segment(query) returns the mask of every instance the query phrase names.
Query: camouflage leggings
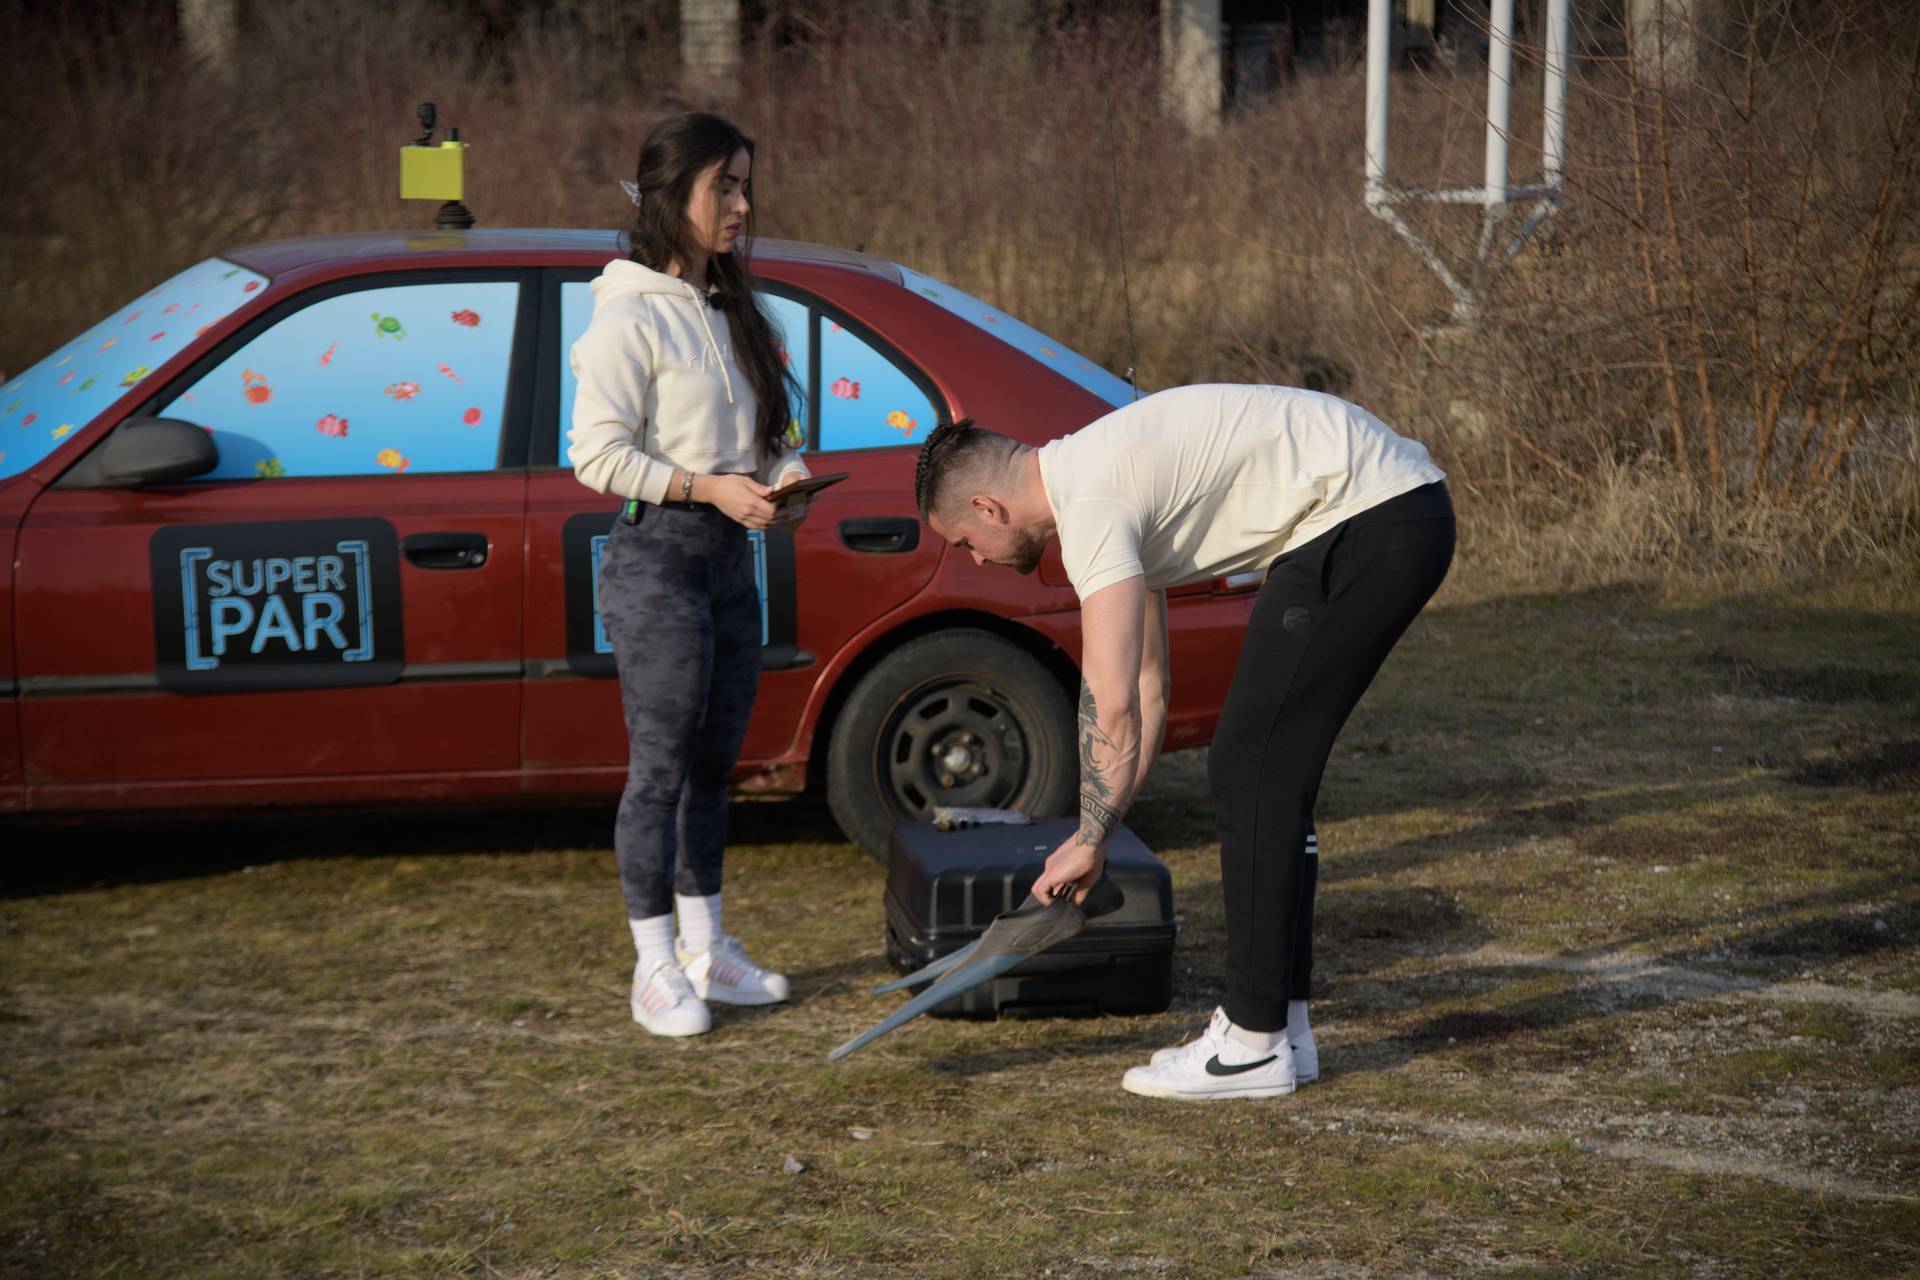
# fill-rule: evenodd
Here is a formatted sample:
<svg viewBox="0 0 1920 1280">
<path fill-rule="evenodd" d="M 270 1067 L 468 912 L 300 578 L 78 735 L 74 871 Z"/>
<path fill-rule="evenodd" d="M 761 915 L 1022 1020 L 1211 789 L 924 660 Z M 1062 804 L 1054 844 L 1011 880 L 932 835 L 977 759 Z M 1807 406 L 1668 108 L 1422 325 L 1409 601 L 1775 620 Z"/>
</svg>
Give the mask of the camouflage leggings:
<svg viewBox="0 0 1920 1280">
<path fill-rule="evenodd" d="M 761 655 L 760 612 L 747 531 L 714 507 L 641 504 L 638 524 L 616 520 L 601 559 L 600 615 L 614 647 L 630 752 L 628 774 L 614 831 L 617 863 L 630 918 L 646 918 L 671 912 L 673 892 L 700 897 L 720 892 L 727 823 L 727 788 L 757 692 Z"/>
</svg>

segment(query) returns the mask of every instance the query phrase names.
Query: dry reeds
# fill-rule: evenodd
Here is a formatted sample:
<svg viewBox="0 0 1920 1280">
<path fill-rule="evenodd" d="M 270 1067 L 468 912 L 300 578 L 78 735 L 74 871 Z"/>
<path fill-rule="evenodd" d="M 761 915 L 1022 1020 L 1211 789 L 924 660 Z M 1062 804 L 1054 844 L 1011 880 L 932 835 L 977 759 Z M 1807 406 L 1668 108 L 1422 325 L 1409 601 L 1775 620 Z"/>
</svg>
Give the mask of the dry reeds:
<svg viewBox="0 0 1920 1280">
<path fill-rule="evenodd" d="M 1800 574 L 1810 569 L 1911 570 L 1920 494 L 1914 474 L 1920 263 L 1915 29 L 1890 5 L 1752 0 L 1698 41 L 1698 75 L 1650 74 L 1634 57 L 1586 59 L 1570 96 L 1568 202 L 1516 257 L 1470 267 L 1484 305 L 1473 329 L 1446 326 L 1447 294 L 1361 203 L 1362 78 L 1351 64 L 1304 72 L 1198 140 L 1162 114 L 1151 6 L 1106 19 L 1011 24 L 990 5 L 783 7 L 748 35 L 738 91 L 721 102 L 681 92 L 671 6 L 288 2 L 256 11 L 227 69 L 191 64 L 166 18 L 122 8 L 83 21 L 20 8 L 6 16 L 4 165 L 17 183 L 0 221 L 8 256 L 0 367 L 19 368 L 146 284 L 225 245 L 286 234 L 425 224 L 431 210 L 396 200 L 393 150 L 411 134 L 413 103 L 432 98 L 469 143 L 469 202 L 483 225 L 617 225 L 625 208 L 619 189 L 647 123 L 668 110 L 708 105 L 735 115 L 762 144 L 757 185 L 764 233 L 864 248 L 954 281 L 1151 387 L 1212 379 L 1320 385 L 1364 403 L 1435 449 L 1462 495 L 1469 552 L 1518 575 Z M 1479 177 L 1484 77 L 1431 70 L 1395 78 L 1395 177 L 1408 183 L 1469 184 Z M 1516 178 L 1538 159 L 1519 104 L 1539 99 L 1524 55 L 1513 139 Z M 1437 209 L 1421 225 L 1436 241 L 1470 247 L 1475 232 Z"/>
</svg>

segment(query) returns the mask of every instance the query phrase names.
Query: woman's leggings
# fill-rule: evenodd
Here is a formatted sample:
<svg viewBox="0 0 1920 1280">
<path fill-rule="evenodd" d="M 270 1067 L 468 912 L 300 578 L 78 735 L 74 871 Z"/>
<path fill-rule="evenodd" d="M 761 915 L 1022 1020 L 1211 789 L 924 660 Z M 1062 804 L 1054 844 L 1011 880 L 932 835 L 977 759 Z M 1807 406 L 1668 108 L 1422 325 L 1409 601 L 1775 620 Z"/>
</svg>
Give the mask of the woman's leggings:
<svg viewBox="0 0 1920 1280">
<path fill-rule="evenodd" d="M 720 892 L 727 827 L 728 786 L 757 692 L 761 658 L 761 615 L 747 530 L 713 506 L 641 503 L 638 523 L 617 520 L 601 557 L 599 604 L 601 620 L 613 643 L 629 744 L 629 766 L 614 833 L 617 863 L 630 918 L 662 916 L 673 909 L 672 895 L 705 896 Z"/>
<path fill-rule="evenodd" d="M 1451 563 L 1455 536 L 1453 510 L 1444 482 L 1434 482 L 1365 511 L 1275 560 L 1258 596 L 1209 755 L 1209 779 L 1217 816 L 1228 941 L 1226 1011 L 1235 1024 L 1251 1030 L 1275 1031 L 1285 1026 L 1287 1001 L 1308 999 L 1312 960 L 1311 933 L 1318 860 L 1313 808 L 1334 739 L 1394 645 L 1442 582 Z"/>
</svg>

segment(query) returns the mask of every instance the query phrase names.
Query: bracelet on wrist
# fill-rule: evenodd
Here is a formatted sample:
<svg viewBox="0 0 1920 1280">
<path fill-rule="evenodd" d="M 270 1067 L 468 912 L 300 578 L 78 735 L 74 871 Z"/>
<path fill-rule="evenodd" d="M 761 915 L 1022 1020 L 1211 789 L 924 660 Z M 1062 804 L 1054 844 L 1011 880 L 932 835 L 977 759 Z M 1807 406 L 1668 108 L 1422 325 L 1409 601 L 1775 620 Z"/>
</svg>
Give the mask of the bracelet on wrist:
<svg viewBox="0 0 1920 1280">
<path fill-rule="evenodd" d="M 694 474 L 689 470 L 683 470 L 683 477 L 681 487 L 680 501 L 684 504 L 692 501 L 692 491 L 694 480 Z"/>
</svg>

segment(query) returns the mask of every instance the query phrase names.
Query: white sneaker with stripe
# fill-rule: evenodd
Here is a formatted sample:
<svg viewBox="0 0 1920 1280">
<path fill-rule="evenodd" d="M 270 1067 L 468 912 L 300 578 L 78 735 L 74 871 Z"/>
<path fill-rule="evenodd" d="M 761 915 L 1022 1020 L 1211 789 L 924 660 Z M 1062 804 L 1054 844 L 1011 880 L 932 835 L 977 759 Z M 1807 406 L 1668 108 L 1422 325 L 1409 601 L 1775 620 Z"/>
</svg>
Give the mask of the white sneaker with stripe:
<svg viewBox="0 0 1920 1280">
<path fill-rule="evenodd" d="M 706 1033 L 711 1027 L 711 1012 L 695 991 L 681 968 L 670 961 L 660 961 L 644 979 L 636 966 L 630 1002 L 633 1019 L 653 1035 L 671 1037 L 682 1037 Z"/>
<path fill-rule="evenodd" d="M 1243 1044 L 1229 1034 L 1231 1023 L 1220 1014 L 1198 1040 L 1178 1048 L 1158 1063 L 1135 1067 L 1126 1072 L 1122 1082 L 1124 1090 L 1144 1096 L 1196 1101 L 1276 1097 L 1291 1094 L 1297 1087 L 1291 1050 L 1283 1036 L 1273 1051 L 1262 1051 Z"/>
<path fill-rule="evenodd" d="M 738 939 L 731 935 L 721 935 L 710 948 L 701 952 L 689 952 L 677 939 L 676 952 L 695 993 L 702 998 L 717 1003 L 752 1006 L 784 1002 L 791 992 L 788 981 L 783 975 L 762 969 L 748 957 Z"/>
<path fill-rule="evenodd" d="M 1288 1043 L 1292 1052 L 1296 1084 L 1315 1082 L 1319 1076 L 1317 1049 L 1310 1028 L 1301 1036 L 1288 1035 Z M 1156 1050 L 1150 1058 L 1150 1065 L 1159 1066 L 1187 1046 L 1183 1044 Z M 1223 1008 L 1216 1007 L 1208 1029 L 1210 1033 L 1217 1025 L 1222 1027 L 1228 1022 Z"/>
</svg>

